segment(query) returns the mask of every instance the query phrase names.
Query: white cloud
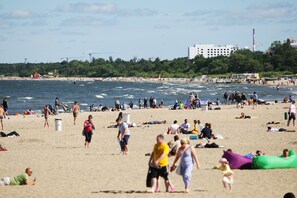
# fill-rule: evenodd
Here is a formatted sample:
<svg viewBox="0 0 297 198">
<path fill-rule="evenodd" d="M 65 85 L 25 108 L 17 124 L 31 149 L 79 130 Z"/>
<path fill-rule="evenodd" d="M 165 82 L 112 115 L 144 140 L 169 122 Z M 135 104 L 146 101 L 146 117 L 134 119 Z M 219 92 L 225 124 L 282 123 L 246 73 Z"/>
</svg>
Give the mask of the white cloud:
<svg viewBox="0 0 297 198">
<path fill-rule="evenodd" d="M 144 8 L 143 9 L 139 8 L 140 9 L 128 10 L 119 10 L 117 13 L 118 16 L 127 17 L 144 17 L 156 15 L 157 13 L 156 11 Z"/>
<path fill-rule="evenodd" d="M 166 25 L 156 25 L 152 28 L 156 29 L 160 29 L 158 30 L 163 29 L 170 29 L 170 27 Z"/>
<path fill-rule="evenodd" d="M 113 13 L 117 10 L 116 9 L 115 5 L 111 4 L 107 4 L 97 3 L 93 4 L 83 3 L 78 3 L 74 4 L 67 4 L 57 8 L 57 11 L 64 12 L 84 13 L 88 13 L 103 14 L 108 14 Z"/>
<path fill-rule="evenodd" d="M 94 4 L 84 3 L 76 3 L 74 4 L 68 4 L 61 6 L 56 9 L 56 11 L 61 12 L 67 13 L 88 14 L 100 14 L 111 15 L 117 17 L 141 17 L 152 16 L 157 14 L 157 12 L 153 10 L 145 8 L 131 9 L 119 9 L 113 4 L 93 3 Z"/>
<path fill-rule="evenodd" d="M 111 25 L 116 22 L 113 20 L 115 19 L 106 19 L 98 18 L 87 16 L 78 16 L 80 17 L 75 17 L 64 20 L 61 24 L 63 26 L 91 26 L 89 27 L 96 26 Z"/>
<path fill-rule="evenodd" d="M 242 10 L 233 11 L 225 10 L 197 10 L 190 12 L 184 13 L 183 17 L 191 17 L 191 21 L 195 21 L 209 25 L 242 25 L 254 23 L 286 23 L 284 22 L 291 23 L 296 23 L 297 13 L 297 7 L 294 5 L 285 3 L 283 4 L 274 4 L 256 5 L 250 6 Z"/>
</svg>

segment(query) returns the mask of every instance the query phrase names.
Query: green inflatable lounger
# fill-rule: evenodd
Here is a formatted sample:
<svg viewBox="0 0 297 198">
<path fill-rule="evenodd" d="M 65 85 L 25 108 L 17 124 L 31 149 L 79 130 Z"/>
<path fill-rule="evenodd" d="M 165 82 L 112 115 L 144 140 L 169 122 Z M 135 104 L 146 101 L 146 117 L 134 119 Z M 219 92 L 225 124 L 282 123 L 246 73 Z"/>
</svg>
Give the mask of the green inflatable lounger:
<svg viewBox="0 0 297 198">
<path fill-rule="evenodd" d="M 296 154 L 294 150 L 290 150 L 289 153 L 289 157 L 285 158 L 281 156 L 254 156 L 253 159 L 253 168 L 256 169 L 278 169 L 293 168 L 297 168 L 297 158 Z"/>
</svg>

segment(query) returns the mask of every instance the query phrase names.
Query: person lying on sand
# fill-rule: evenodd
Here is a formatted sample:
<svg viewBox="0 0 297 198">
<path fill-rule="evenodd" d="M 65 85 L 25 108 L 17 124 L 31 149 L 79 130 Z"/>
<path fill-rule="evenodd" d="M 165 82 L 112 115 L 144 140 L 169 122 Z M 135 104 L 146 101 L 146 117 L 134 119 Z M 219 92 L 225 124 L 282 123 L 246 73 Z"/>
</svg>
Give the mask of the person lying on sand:
<svg viewBox="0 0 297 198">
<path fill-rule="evenodd" d="M 128 127 L 131 128 L 136 127 L 141 127 L 136 125 L 138 124 L 135 123 L 127 123 Z M 107 128 L 118 128 L 119 127 L 118 124 L 113 125 L 107 126 Z"/>
<path fill-rule="evenodd" d="M 266 154 L 262 152 L 263 151 L 258 150 L 254 153 L 256 154 L 252 153 L 250 153 L 244 156 L 245 157 L 251 159 L 255 156 L 261 156 Z"/>
<path fill-rule="evenodd" d="M 268 128 L 267 126 L 267 132 L 296 132 L 296 130 L 290 130 L 283 128 L 273 128 L 269 126 Z"/>
<path fill-rule="evenodd" d="M 0 144 L 0 151 L 7 151 L 7 148 L 3 146 Z"/>
<path fill-rule="evenodd" d="M 224 146 L 221 146 L 213 142 L 206 142 L 208 143 L 204 142 L 203 144 L 203 142 L 198 144 L 194 147 L 197 148 L 224 148 Z"/>
<path fill-rule="evenodd" d="M 270 124 L 280 124 L 280 122 L 276 122 L 272 121 L 270 122 L 268 122 L 267 125 Z"/>
<path fill-rule="evenodd" d="M 160 121 L 156 120 L 152 120 L 154 121 L 143 122 L 143 125 L 147 125 L 160 124 L 166 124 L 166 120 Z"/>
<path fill-rule="evenodd" d="M 242 111 L 241 116 L 237 117 L 234 118 L 236 119 L 251 119 L 251 116 L 249 116 L 245 115 Z"/>
<path fill-rule="evenodd" d="M 33 172 L 31 168 L 26 168 L 25 173 L 23 173 L 15 177 L 5 177 L 0 180 L 0 186 L 11 185 L 35 185 L 36 183 L 36 178 L 33 179 L 35 180 L 29 181 L 29 177 L 32 176 Z"/>
<path fill-rule="evenodd" d="M 19 137 L 20 136 L 19 133 L 15 132 L 17 131 L 12 131 L 12 132 L 5 134 L 7 133 L 1 132 L 0 133 L 0 137 L 10 137 L 14 136 Z"/>
</svg>

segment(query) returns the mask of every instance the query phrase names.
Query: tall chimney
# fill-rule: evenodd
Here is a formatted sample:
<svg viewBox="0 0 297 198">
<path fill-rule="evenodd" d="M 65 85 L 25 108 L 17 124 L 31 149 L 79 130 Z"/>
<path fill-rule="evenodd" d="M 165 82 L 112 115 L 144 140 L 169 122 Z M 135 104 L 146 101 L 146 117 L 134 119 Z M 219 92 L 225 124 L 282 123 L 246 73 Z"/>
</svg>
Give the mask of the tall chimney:
<svg viewBox="0 0 297 198">
<path fill-rule="evenodd" d="M 256 46 L 255 37 L 255 29 L 253 29 L 253 52 L 257 51 L 256 50 Z"/>
</svg>

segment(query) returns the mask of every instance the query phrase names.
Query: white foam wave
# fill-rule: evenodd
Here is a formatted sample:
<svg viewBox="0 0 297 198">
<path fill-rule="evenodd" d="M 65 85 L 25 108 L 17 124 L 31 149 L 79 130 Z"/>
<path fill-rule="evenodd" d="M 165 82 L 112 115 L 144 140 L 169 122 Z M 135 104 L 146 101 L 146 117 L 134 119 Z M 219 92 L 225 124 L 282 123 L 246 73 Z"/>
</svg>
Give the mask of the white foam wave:
<svg viewBox="0 0 297 198">
<path fill-rule="evenodd" d="M 32 100 L 34 98 L 32 97 L 21 97 L 17 99 L 21 100 Z"/>
</svg>

